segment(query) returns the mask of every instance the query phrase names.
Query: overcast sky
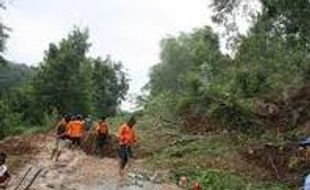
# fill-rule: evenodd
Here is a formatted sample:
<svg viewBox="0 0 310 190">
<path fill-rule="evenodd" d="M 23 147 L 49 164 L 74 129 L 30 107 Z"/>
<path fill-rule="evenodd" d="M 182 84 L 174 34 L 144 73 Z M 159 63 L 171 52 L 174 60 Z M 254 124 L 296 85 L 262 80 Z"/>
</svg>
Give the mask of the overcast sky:
<svg viewBox="0 0 310 190">
<path fill-rule="evenodd" d="M 160 40 L 169 34 L 176 35 L 181 31 L 188 32 L 195 28 L 210 23 L 210 12 L 208 8 L 208 0 L 12 0 L 4 14 L 4 21 L 12 30 L 7 46 L 6 57 L 10 60 L 31 65 L 36 65 L 42 60 L 44 50 L 46 50 L 50 42 L 57 42 L 71 31 L 74 25 L 88 27 L 90 31 L 90 40 L 92 44 L 90 55 L 105 57 L 106 54 L 110 54 L 114 60 L 122 61 L 128 73 L 131 80 L 129 93 L 139 93 L 140 89 L 148 80 L 148 73 L 151 66 L 159 62 L 159 44 Z"/>
</svg>

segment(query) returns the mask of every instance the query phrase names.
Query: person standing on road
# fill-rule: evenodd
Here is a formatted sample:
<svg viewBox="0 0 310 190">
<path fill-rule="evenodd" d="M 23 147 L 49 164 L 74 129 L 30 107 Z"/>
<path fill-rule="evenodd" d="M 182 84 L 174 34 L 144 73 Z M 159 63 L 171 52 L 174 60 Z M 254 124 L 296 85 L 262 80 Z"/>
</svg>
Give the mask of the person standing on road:
<svg viewBox="0 0 310 190">
<path fill-rule="evenodd" d="M 59 156 L 60 156 L 62 151 L 65 147 L 66 146 L 67 132 L 67 126 L 71 119 L 72 118 L 68 115 L 65 115 L 57 125 L 56 128 L 55 136 L 56 138 L 55 147 L 54 147 L 51 155 L 51 159 L 54 159 L 55 157 L 55 161 L 58 161 Z"/>
<path fill-rule="evenodd" d="M 120 126 L 118 135 L 119 139 L 119 146 L 118 155 L 120 160 L 119 165 L 119 171 L 120 175 L 123 175 L 123 172 L 129 160 L 129 158 L 131 158 L 133 157 L 132 148 L 132 144 L 133 146 L 136 142 L 136 134 L 134 128 L 135 123 L 136 125 L 136 121 L 134 117 L 131 117 L 128 121 L 128 122 Z"/>
<path fill-rule="evenodd" d="M 103 157 L 104 155 L 104 147 L 106 143 L 108 137 L 109 131 L 108 123 L 106 122 L 106 118 L 107 117 L 103 116 L 100 121 L 96 124 L 96 152 L 99 156 Z"/>
</svg>

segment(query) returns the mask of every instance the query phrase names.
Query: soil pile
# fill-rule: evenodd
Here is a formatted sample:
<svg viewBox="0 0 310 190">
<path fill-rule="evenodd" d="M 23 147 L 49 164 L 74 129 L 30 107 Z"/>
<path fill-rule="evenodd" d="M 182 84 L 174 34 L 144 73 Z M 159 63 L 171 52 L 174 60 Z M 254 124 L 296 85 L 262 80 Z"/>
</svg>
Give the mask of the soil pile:
<svg viewBox="0 0 310 190">
<path fill-rule="evenodd" d="M 252 145 L 247 147 L 240 151 L 240 154 L 245 161 L 247 162 L 265 169 L 270 175 L 266 177 L 273 180 L 275 179 L 289 184 L 296 185 L 300 185 L 304 175 L 308 174 L 310 166 L 310 160 L 309 153 L 304 149 L 299 148 L 295 145 L 291 143 L 288 143 L 282 146 L 277 146 L 268 144 L 260 145 Z"/>
<path fill-rule="evenodd" d="M 284 132 L 293 128 L 300 126 L 305 126 L 310 120 L 310 84 L 309 84 L 295 90 L 291 90 L 289 94 L 285 94 L 280 98 L 275 98 L 275 97 L 263 100 L 258 103 L 257 111 L 257 115 L 263 118 L 267 121 L 268 125 L 278 129 L 280 132 Z"/>
<path fill-rule="evenodd" d="M 174 190 L 178 189 L 174 184 L 154 184 L 150 182 L 142 183 L 143 187 L 136 186 L 129 178 L 132 173 L 136 171 L 144 171 L 142 160 L 132 160 L 129 167 L 126 170 L 126 174 L 123 179 L 118 173 L 118 161 L 114 158 L 100 158 L 88 155 L 79 149 L 65 148 L 59 159 L 59 163 L 50 159 L 50 155 L 54 146 L 55 140 L 53 136 L 49 135 L 37 135 L 30 137 L 22 137 L 11 139 L 1 143 L 3 148 L 9 148 L 6 150 L 10 153 L 16 152 L 20 153 L 26 151 L 28 154 L 29 150 L 32 154 L 31 159 L 26 158 L 22 155 L 19 155 L 20 159 L 24 159 L 23 167 L 16 169 L 9 167 L 12 172 L 14 170 L 12 180 L 9 187 L 10 190 L 15 188 L 29 168 L 31 167 L 34 172 L 42 169 L 42 171 L 35 180 L 31 188 L 33 190 L 82 190 L 86 189 L 95 190 L 99 190 L 122 189 L 127 190 L 132 189 L 136 190 L 149 189 L 155 189 L 164 190 L 169 189 Z M 109 138 L 110 146 L 107 146 L 107 150 L 111 150 L 110 156 L 115 154 L 113 150 L 118 143 L 115 143 L 116 137 L 112 135 Z M 34 173 L 30 173 L 24 184 L 28 184 Z M 12 143 L 16 144 L 16 148 L 10 149 Z M 94 146 L 90 136 L 89 141 L 90 145 Z M 12 159 L 12 155 L 9 155 L 9 160 Z M 31 151 L 32 147 L 36 151 Z"/>
<path fill-rule="evenodd" d="M 11 137 L 4 140 L 0 142 L 0 150 L 6 152 L 8 155 L 8 166 L 12 172 L 13 173 L 21 167 L 22 167 L 26 164 L 28 160 L 32 159 L 38 152 L 40 152 L 41 147 L 38 145 L 43 144 L 46 142 L 46 135 L 22 135 L 24 136 L 15 137 Z"/>
<path fill-rule="evenodd" d="M 112 134 L 107 137 L 106 143 L 104 147 L 104 155 L 107 157 L 115 158 L 117 156 L 118 142 L 118 138 L 113 134 Z M 84 140 L 83 147 L 84 152 L 90 155 L 95 155 L 97 154 L 96 149 L 96 135 L 94 132 L 90 132 L 85 138 Z"/>
</svg>

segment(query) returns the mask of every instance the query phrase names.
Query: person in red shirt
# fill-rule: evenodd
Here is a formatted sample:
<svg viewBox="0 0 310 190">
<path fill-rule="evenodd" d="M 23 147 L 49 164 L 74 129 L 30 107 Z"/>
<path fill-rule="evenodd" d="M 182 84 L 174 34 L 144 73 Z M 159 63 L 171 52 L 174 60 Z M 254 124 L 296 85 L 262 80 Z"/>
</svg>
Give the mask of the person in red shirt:
<svg viewBox="0 0 310 190">
<path fill-rule="evenodd" d="M 123 175 L 123 171 L 124 169 L 127 164 L 130 157 L 133 157 L 132 152 L 132 146 L 135 142 L 136 144 L 136 134 L 134 128 L 135 123 L 136 125 L 136 121 L 134 117 L 131 117 L 128 122 L 120 126 L 118 135 L 119 139 L 119 148 L 118 153 L 120 160 L 119 165 L 120 170 L 119 171 L 120 175 Z"/>
<path fill-rule="evenodd" d="M 107 117 L 103 116 L 100 121 L 96 124 L 96 152 L 100 157 L 104 156 L 104 147 L 106 143 L 108 137 L 109 131 L 108 123 L 106 122 L 106 118 Z"/>
</svg>

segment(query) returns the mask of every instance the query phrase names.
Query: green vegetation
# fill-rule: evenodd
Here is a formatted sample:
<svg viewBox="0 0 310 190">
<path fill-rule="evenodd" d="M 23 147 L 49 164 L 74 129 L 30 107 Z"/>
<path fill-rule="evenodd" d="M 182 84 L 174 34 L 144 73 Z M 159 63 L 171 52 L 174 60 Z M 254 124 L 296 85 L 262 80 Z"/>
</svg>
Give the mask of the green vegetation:
<svg viewBox="0 0 310 190">
<path fill-rule="evenodd" d="M 170 36 L 161 42 L 160 63 L 153 67 L 150 74 L 150 81 L 145 87 L 150 93 L 144 96 L 139 97 L 139 102 L 143 109 L 142 127 L 145 135 L 143 143 L 148 143 L 145 148 L 151 156 L 149 163 L 153 168 L 172 169 L 177 176 L 184 174 L 200 182 L 208 189 L 289 189 L 285 184 L 290 184 L 294 189 L 300 185 L 305 167 L 293 173 L 288 160 L 297 152 L 288 148 L 288 143 L 294 143 L 310 133 L 302 130 L 309 120 L 310 100 L 310 88 L 309 73 L 310 65 L 309 48 L 310 41 L 309 37 L 310 25 L 306 18 L 310 18 L 310 2 L 305 0 L 289 1 L 276 1 L 262 0 L 255 3 L 262 5 L 262 10 L 252 6 L 246 1 L 234 1 L 214 0 L 212 6 L 214 10 L 213 21 L 225 29 L 231 56 L 223 54 L 220 50 L 218 34 L 214 33 L 209 26 L 197 29 L 190 33 L 183 33 L 175 37 Z M 251 18 L 252 26 L 246 35 L 240 35 L 237 21 L 240 12 L 245 17 Z M 258 151 L 250 149 L 251 144 L 264 147 Z M 260 166 L 258 162 L 261 157 L 268 157 Z M 258 156 L 256 162 L 248 162 Z M 161 141 L 150 141 L 152 137 Z"/>
<path fill-rule="evenodd" d="M 219 39 L 209 26 L 194 31 L 194 32 L 164 39 L 161 44 L 161 62 L 152 68 L 150 76 L 150 81 L 145 87 L 151 92 L 146 101 L 142 102 L 147 113 L 149 109 L 155 115 L 153 107 L 157 105 L 165 105 L 165 112 L 173 113 L 175 118 L 185 116 L 189 113 L 198 114 L 211 120 L 218 126 L 230 130 L 236 130 L 250 134 L 263 133 L 266 128 L 279 127 L 270 123 L 267 117 L 263 118 L 258 109 L 270 102 L 276 111 L 281 111 L 276 103 L 284 101 L 289 102 L 292 95 L 302 88 L 309 86 L 309 43 L 308 34 L 309 24 L 304 18 L 310 17 L 308 1 L 301 0 L 292 2 L 281 2 L 261 1 L 263 8 L 261 13 L 256 16 L 252 27 L 246 36 L 239 36 L 237 45 L 233 50 L 235 55 L 231 57 L 222 54 L 219 48 Z M 233 11 L 243 4 L 238 1 L 224 1 L 216 0 L 213 5 L 215 10 L 215 17 L 220 24 L 228 19 L 233 19 Z M 306 111 L 310 106 L 304 106 L 298 111 L 295 123 L 288 122 L 280 126 L 285 130 L 296 127 L 301 124 L 297 122 L 309 116 Z M 265 113 L 267 115 L 278 113 Z M 157 112 L 162 113 L 163 109 Z M 167 104 L 168 100 L 172 104 Z"/>
<path fill-rule="evenodd" d="M 46 53 L 44 60 L 41 64 L 37 75 L 34 79 L 34 92 L 37 96 L 40 107 L 44 108 L 46 112 L 50 113 L 54 108 L 60 113 L 81 113 L 85 115 L 91 113 L 100 116 L 104 114 L 109 115 L 114 115 L 117 107 L 127 91 L 128 87 L 128 82 L 125 75 L 122 70 L 122 64 L 113 62 L 108 56 L 104 61 L 99 57 L 95 59 L 86 57 L 86 54 L 90 46 L 88 42 L 88 31 L 76 28 L 73 32 L 69 34 L 67 39 L 63 39 L 58 45 L 50 44 L 49 49 Z"/>
<path fill-rule="evenodd" d="M 284 181 L 275 179 L 271 174 L 272 169 L 266 169 L 258 165 L 259 161 L 255 164 L 248 163 L 245 156 L 241 152 L 247 149 L 250 143 L 270 143 L 271 141 L 261 138 L 257 139 L 249 138 L 248 135 L 239 135 L 238 133 L 226 132 L 221 130 L 217 130 L 204 135 L 192 135 L 181 132 L 175 124 L 161 121 L 155 121 L 153 116 L 151 119 L 145 116 L 138 120 L 138 124 L 139 144 L 136 148 L 138 153 L 142 153 L 146 159 L 146 165 L 149 170 L 158 170 L 169 171 L 170 180 L 177 182 L 181 175 L 188 176 L 190 185 L 194 181 L 198 181 L 204 188 L 211 189 L 296 189 L 296 186 L 300 186 L 301 178 L 298 180 L 298 184 L 294 181 Z M 266 151 L 262 156 L 269 157 L 269 152 Z"/>
<path fill-rule="evenodd" d="M 207 187 L 204 189 L 215 190 L 221 190 L 225 189 L 234 190 L 263 190 L 267 189 L 272 190 L 287 190 L 292 189 L 284 185 L 280 184 L 272 184 L 265 183 L 267 184 L 262 184 L 255 182 L 250 182 L 245 180 L 239 176 L 235 174 L 228 172 L 217 170 L 204 170 L 202 171 L 196 170 L 192 171 L 181 171 L 176 174 L 176 179 L 180 179 L 178 178 L 183 175 L 188 177 L 189 175 L 188 180 L 192 181 L 196 181 L 200 183 L 203 187 Z M 190 189 L 190 187 L 187 188 Z"/>
<path fill-rule="evenodd" d="M 100 57 L 93 58 L 87 55 L 89 49 L 91 45 L 88 41 L 89 37 L 87 29 L 82 29 L 75 27 L 67 36 L 58 43 L 50 43 L 48 49 L 38 67 L 29 67 L 23 64 L 16 64 L 6 60 L 3 56 L 5 49 L 5 43 L 8 37 L 9 28 L 0 22 L 0 123 L 1 127 L 0 132 L 0 139 L 10 135 L 19 134 L 25 132 L 32 133 L 38 131 L 45 131 L 55 124 L 55 120 L 61 115 L 65 113 L 79 113 L 96 117 L 105 116 L 114 116 L 120 103 L 124 99 L 128 89 L 128 80 L 121 62 L 113 61 L 109 55 L 104 59 Z M 0 9 L 5 10 L 4 1 L 0 1 Z"/>
<path fill-rule="evenodd" d="M 144 89 L 147 93 L 136 100 L 142 109 L 137 112 L 139 141 L 138 152 L 146 156 L 149 167 L 159 169 L 169 169 L 177 180 L 182 174 L 188 176 L 191 181 L 199 181 L 206 189 L 296 189 L 307 166 L 291 168 L 291 158 L 295 158 L 296 152 L 289 143 L 310 135 L 310 131 L 304 131 L 310 120 L 310 0 L 259 0 L 253 1 L 261 5 L 261 10 L 249 4 L 247 0 L 213 0 L 213 21 L 225 30 L 225 34 L 231 54 L 227 55 L 220 50 L 220 35 L 207 26 L 196 29 L 189 33 L 182 33 L 177 36 L 169 36 L 161 41 L 160 63 L 151 68 L 150 80 Z M 110 56 L 93 58 L 87 55 L 91 45 L 88 41 L 88 29 L 75 28 L 69 35 L 58 43 L 51 43 L 40 65 L 34 68 L 11 63 L 0 57 L 0 138 L 28 131 L 30 133 L 46 129 L 37 126 L 52 126 L 50 122 L 55 120 L 59 114 L 70 112 L 88 114 L 98 117 L 103 115 L 118 116 L 108 119 L 112 127 L 116 126 L 128 119 L 128 114 L 117 109 L 120 102 L 124 99 L 128 89 L 128 80 L 121 63 L 113 61 Z M 237 21 L 240 14 L 251 21 L 251 27 L 246 35 L 241 35 Z M 6 27 L 0 23 L 0 53 L 2 53 L 7 35 Z"/>
<path fill-rule="evenodd" d="M 65 113 L 81 113 L 85 115 L 91 114 L 95 117 L 99 117 L 103 115 L 111 116 L 115 115 L 117 108 L 127 92 L 128 88 L 128 80 L 123 70 L 122 63 L 113 61 L 108 55 L 106 59 L 99 58 L 94 58 L 87 56 L 87 52 L 91 44 L 88 43 L 88 31 L 83 29 L 75 28 L 69 35 L 58 44 L 50 44 L 40 65 L 37 67 L 30 68 L 24 65 L 15 64 L 5 61 L 0 67 L 0 72 L 1 76 L 0 81 L 1 88 L 0 95 L 0 121 L 1 127 L 0 138 L 30 130 L 30 132 L 41 131 L 54 125 L 56 118 Z M 38 126 L 44 126 L 43 128 Z"/>
</svg>

